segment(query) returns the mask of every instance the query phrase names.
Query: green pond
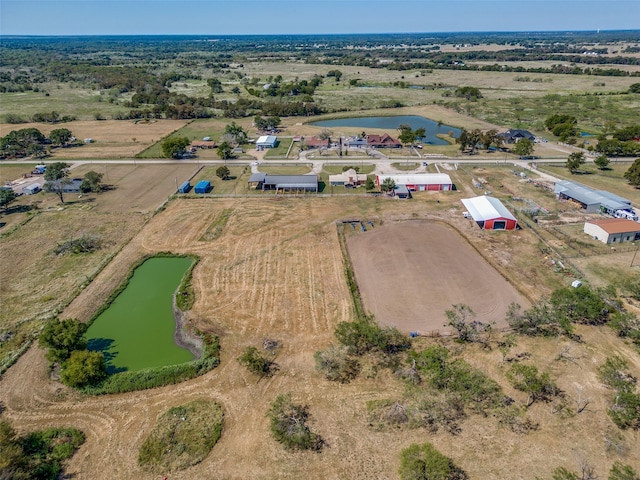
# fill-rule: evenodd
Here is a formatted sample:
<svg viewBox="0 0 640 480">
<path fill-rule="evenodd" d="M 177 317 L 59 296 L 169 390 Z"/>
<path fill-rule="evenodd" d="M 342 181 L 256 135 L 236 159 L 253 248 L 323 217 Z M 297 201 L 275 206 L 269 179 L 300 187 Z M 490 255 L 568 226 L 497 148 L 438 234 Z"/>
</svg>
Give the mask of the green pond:
<svg viewBox="0 0 640 480">
<path fill-rule="evenodd" d="M 176 324 L 172 308 L 173 297 L 184 275 L 191 265 L 192 259 L 181 257 L 155 257 L 147 260 L 136 269 L 127 286 L 104 312 L 97 317 L 87 331 L 88 349 L 103 352 L 110 373 L 127 370 L 135 371 L 147 368 L 178 364 L 193 360 L 194 356 L 190 351 L 177 345 L 174 340 Z"/>
</svg>

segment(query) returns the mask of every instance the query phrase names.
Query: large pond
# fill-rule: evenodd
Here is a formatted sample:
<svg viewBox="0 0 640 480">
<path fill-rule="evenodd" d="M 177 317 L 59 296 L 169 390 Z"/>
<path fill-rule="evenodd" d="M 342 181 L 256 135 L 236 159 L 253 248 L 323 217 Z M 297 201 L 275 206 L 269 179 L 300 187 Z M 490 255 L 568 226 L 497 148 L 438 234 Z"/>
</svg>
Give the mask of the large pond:
<svg viewBox="0 0 640 480">
<path fill-rule="evenodd" d="M 438 134 L 443 134 L 448 135 L 452 130 L 456 139 L 461 133 L 460 129 L 439 123 L 427 118 L 420 116 L 380 116 L 378 117 L 359 117 L 345 118 L 313 122 L 308 125 L 328 128 L 341 127 L 354 127 L 363 128 L 363 130 L 374 128 L 378 129 L 395 130 L 402 124 L 409 124 L 413 130 L 420 128 L 425 128 L 426 134 L 421 140 L 424 144 L 441 145 L 448 145 L 448 142 L 436 136 Z"/>
<path fill-rule="evenodd" d="M 97 317 L 87 331 L 87 336 L 89 349 L 103 351 L 110 373 L 126 370 L 136 371 L 146 368 L 177 364 L 193 360 L 194 356 L 190 351 L 177 345 L 174 340 L 176 325 L 172 307 L 173 297 L 184 275 L 192 264 L 191 258 L 175 257 L 155 257 L 147 260 L 137 268 L 125 289 L 120 293 L 107 310 Z"/>
</svg>

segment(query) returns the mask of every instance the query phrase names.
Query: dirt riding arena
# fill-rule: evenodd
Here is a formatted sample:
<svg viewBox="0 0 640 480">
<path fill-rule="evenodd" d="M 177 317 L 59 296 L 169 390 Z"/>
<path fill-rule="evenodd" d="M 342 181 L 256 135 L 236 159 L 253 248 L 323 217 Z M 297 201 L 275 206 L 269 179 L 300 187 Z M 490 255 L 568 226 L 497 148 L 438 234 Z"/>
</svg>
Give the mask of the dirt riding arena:
<svg viewBox="0 0 640 480">
<path fill-rule="evenodd" d="M 452 228 L 441 222 L 391 222 L 362 234 L 352 235 L 348 241 L 348 249 L 366 310 L 374 314 L 379 323 L 396 327 L 405 332 L 414 331 L 425 333 L 451 331 L 448 327 L 442 328 L 446 322 L 445 310 L 450 309 L 453 304 L 468 304 L 476 315 L 476 319 L 485 323 L 496 322 L 496 327 L 506 326 L 505 314 L 510 303 L 527 304 L 520 294 Z"/>
</svg>

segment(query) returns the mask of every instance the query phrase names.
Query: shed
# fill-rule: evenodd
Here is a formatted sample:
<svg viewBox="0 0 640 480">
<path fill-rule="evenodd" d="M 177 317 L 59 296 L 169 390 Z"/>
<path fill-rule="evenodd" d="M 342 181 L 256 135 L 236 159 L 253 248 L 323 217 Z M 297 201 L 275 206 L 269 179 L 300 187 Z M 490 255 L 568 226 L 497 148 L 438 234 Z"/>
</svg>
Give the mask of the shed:
<svg viewBox="0 0 640 480">
<path fill-rule="evenodd" d="M 41 190 L 41 186 L 38 184 L 32 184 L 22 188 L 22 190 L 23 194 L 28 195 L 32 195 L 37 193 Z"/>
<path fill-rule="evenodd" d="M 411 194 L 408 188 L 404 185 L 396 185 L 393 192 L 395 197 L 398 198 L 403 199 L 407 199 L 411 198 Z"/>
<path fill-rule="evenodd" d="M 204 194 L 209 193 L 212 189 L 210 181 L 206 180 L 200 180 L 196 185 L 194 189 L 194 193 L 199 194 Z"/>
<path fill-rule="evenodd" d="M 633 211 L 630 201 L 624 198 L 604 190 L 596 190 L 576 182 L 565 180 L 556 182 L 554 189 L 556 196 L 559 200 L 571 200 L 580 204 L 586 211 L 586 213 L 596 213 L 600 211 L 605 213 L 612 214 L 619 210 Z"/>
<path fill-rule="evenodd" d="M 262 173 L 253 174 L 249 180 L 250 183 L 257 182 L 259 187 L 261 183 L 262 190 L 289 191 L 309 191 L 318 192 L 318 179 L 317 175 L 270 175 Z"/>
<path fill-rule="evenodd" d="M 619 218 L 613 218 L 611 219 L 606 219 L 592 220 L 585 222 L 584 228 L 584 232 L 596 239 L 606 244 L 629 242 L 640 240 L 640 223 L 631 220 Z"/>
<path fill-rule="evenodd" d="M 191 186 L 190 181 L 189 182 L 188 180 L 183 183 L 182 183 L 178 189 L 178 192 L 181 193 L 187 193 L 191 190 Z"/>
<path fill-rule="evenodd" d="M 274 148 L 277 146 L 278 142 L 277 137 L 272 135 L 266 135 L 264 136 L 260 136 L 256 142 L 256 146 L 260 149 L 265 148 Z"/>
<path fill-rule="evenodd" d="M 517 220 L 502 203 L 501 201 L 495 198 L 487 196 L 480 196 L 461 200 L 470 215 L 480 228 L 487 230 L 513 230 L 517 228 Z"/>
<path fill-rule="evenodd" d="M 404 185 L 409 191 L 438 191 L 442 190 L 446 191 L 453 190 L 453 184 L 449 175 L 437 173 L 427 173 L 423 174 L 403 174 L 381 175 L 377 175 L 376 180 L 378 188 L 388 178 L 392 179 L 396 185 Z"/>
</svg>

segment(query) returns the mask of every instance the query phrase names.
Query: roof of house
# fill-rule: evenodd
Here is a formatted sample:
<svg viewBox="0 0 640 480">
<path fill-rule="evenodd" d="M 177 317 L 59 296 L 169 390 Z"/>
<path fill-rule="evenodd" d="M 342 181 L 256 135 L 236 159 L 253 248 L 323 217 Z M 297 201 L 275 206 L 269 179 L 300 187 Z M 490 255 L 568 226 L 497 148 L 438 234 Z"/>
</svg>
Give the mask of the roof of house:
<svg viewBox="0 0 640 480">
<path fill-rule="evenodd" d="M 586 186 L 576 182 L 565 180 L 557 181 L 554 188 L 556 194 L 561 194 L 574 199 L 586 205 L 601 204 L 613 210 L 630 208 L 631 204 L 630 201 L 622 197 L 603 190 L 594 190 Z"/>
<path fill-rule="evenodd" d="M 367 174 L 358 174 L 355 169 L 350 169 L 340 174 L 333 175 L 329 175 L 329 180 L 331 183 L 336 182 L 343 182 L 347 183 L 352 182 L 365 182 L 367 178 Z"/>
<path fill-rule="evenodd" d="M 262 144 L 275 144 L 277 140 L 277 137 L 272 135 L 265 135 L 259 137 L 256 143 L 257 145 Z"/>
<path fill-rule="evenodd" d="M 367 135 L 366 138 L 367 144 L 374 145 L 401 145 L 401 143 L 396 139 L 385 133 L 386 134 L 380 135 L 371 134 L 373 135 Z"/>
<path fill-rule="evenodd" d="M 536 137 L 532 133 L 527 130 L 519 129 L 510 129 L 504 133 L 498 134 L 505 138 L 512 138 L 510 139 L 519 138 L 526 138 L 532 140 Z"/>
<path fill-rule="evenodd" d="M 487 196 L 479 196 L 468 199 L 461 199 L 462 202 L 475 221 L 484 221 L 499 218 L 504 218 L 516 221 L 516 219 L 502 203 L 501 201 L 495 198 Z"/>
<path fill-rule="evenodd" d="M 615 218 L 609 219 L 590 220 L 584 223 L 596 225 L 609 234 L 614 234 L 636 232 L 640 232 L 640 223 L 636 222 L 632 220 Z"/>
<path fill-rule="evenodd" d="M 425 173 L 423 174 L 400 174 L 378 175 L 379 182 L 382 183 L 385 179 L 390 178 L 398 185 L 453 185 L 450 176 L 446 174 L 436 173 Z"/>
<path fill-rule="evenodd" d="M 330 142 L 329 138 L 323 140 L 315 136 L 311 136 L 313 137 L 305 137 L 305 144 L 309 147 L 313 148 L 322 147 L 329 147 Z"/>
</svg>

